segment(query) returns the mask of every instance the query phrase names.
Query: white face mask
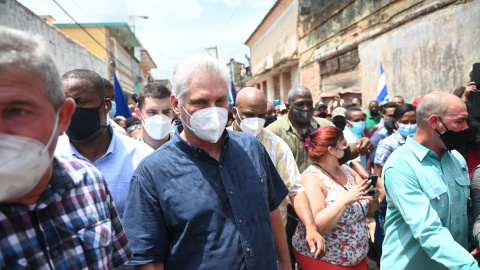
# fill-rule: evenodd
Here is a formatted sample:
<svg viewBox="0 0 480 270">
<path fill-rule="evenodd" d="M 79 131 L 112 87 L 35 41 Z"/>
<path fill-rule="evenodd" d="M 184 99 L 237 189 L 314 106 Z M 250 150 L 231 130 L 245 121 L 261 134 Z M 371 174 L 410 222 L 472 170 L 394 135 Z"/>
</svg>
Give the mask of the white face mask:
<svg viewBox="0 0 480 270">
<path fill-rule="evenodd" d="M 58 112 L 57 112 L 54 129 L 46 146 L 41 142 L 35 139 L 16 135 L 6 134 L 0 134 L 0 198 L 0 202 L 20 197 L 32 191 L 37 185 L 43 175 L 51 164 L 53 157 L 49 155 L 48 149 L 54 138 L 57 138 Z"/>
<path fill-rule="evenodd" d="M 242 119 L 239 126 L 242 130 L 244 132 L 251 134 L 256 137 L 257 137 L 260 132 L 262 129 L 265 123 L 265 119 L 256 117 L 252 117 L 248 118 Z M 241 118 L 239 114 L 237 108 L 237 116 L 238 116 L 240 120 Z"/>
<path fill-rule="evenodd" d="M 183 109 L 190 117 L 190 127 L 182 118 L 182 121 L 188 128 L 194 132 L 196 136 L 203 140 L 208 141 L 212 143 L 216 143 L 222 135 L 226 125 L 228 118 L 228 113 L 227 109 L 220 107 L 211 107 L 203 109 L 196 111 L 191 115 L 185 109 L 182 104 L 181 106 Z"/>
<path fill-rule="evenodd" d="M 171 124 L 172 120 L 167 116 L 163 114 L 157 114 L 146 119 L 141 115 L 142 119 L 144 122 L 144 128 L 147 133 L 152 139 L 156 140 L 160 140 L 165 138 L 168 134 L 171 128 Z"/>
</svg>

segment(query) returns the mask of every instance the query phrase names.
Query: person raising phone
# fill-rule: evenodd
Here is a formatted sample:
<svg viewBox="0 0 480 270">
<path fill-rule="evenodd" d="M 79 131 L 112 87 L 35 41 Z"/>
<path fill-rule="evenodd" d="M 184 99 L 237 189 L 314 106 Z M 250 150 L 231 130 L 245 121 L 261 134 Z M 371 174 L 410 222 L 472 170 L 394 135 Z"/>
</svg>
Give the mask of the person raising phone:
<svg viewBox="0 0 480 270">
<path fill-rule="evenodd" d="M 322 234 L 326 242 L 326 255 L 319 261 L 315 261 L 310 254 L 305 237 L 305 227 L 300 221 L 292 240 L 296 258 L 300 263 L 303 269 L 349 269 L 353 267 L 357 269 L 367 269 L 366 257 L 368 252 L 368 235 L 365 217 L 369 203 L 369 199 L 378 199 L 378 188 L 371 188 L 371 181 L 362 179 L 354 170 L 343 164 L 350 158 L 350 151 L 341 129 L 335 127 L 327 126 L 318 129 L 311 134 L 303 133 L 304 143 L 312 163 L 301 176 L 312 210 L 318 232 Z M 370 191 L 376 191 L 373 197 L 367 194 Z"/>
</svg>

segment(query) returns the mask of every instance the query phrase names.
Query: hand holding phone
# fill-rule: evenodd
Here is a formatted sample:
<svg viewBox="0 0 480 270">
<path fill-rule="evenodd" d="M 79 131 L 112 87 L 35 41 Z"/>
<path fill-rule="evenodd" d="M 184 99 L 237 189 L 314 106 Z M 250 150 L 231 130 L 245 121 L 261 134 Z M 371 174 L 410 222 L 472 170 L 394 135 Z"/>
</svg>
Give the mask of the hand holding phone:
<svg viewBox="0 0 480 270">
<path fill-rule="evenodd" d="M 378 187 L 377 186 L 378 175 L 374 174 L 370 175 L 369 175 L 367 179 L 372 181 L 371 182 L 370 185 L 374 188 Z M 368 195 L 373 196 L 375 193 L 375 191 L 371 191 L 367 193 Z"/>
</svg>

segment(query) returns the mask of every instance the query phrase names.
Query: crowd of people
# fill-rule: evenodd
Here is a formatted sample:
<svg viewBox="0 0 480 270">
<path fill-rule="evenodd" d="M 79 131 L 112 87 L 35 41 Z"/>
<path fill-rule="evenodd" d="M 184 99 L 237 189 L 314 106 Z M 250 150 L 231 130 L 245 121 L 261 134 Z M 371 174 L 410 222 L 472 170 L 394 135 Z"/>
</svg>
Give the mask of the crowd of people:
<svg viewBox="0 0 480 270">
<path fill-rule="evenodd" d="M 479 269 L 480 215 L 480 111 L 469 102 L 478 96 L 475 81 L 451 93 L 433 90 L 411 104 L 398 95 L 389 102 L 370 101 L 366 110 L 358 96 L 347 103 L 338 95 L 328 102 L 313 103 L 312 93 L 305 86 L 296 86 L 289 90 L 286 104 L 274 106 L 259 89 L 248 87 L 238 91 L 233 109 L 229 107 L 227 90 L 230 83 L 229 68 L 208 55 L 195 55 L 180 62 L 173 71 L 173 90 L 157 83 L 148 83 L 139 93 L 131 107 L 133 118 L 116 117 L 115 93 L 109 80 L 90 70 L 77 68 L 60 75 L 45 42 L 38 36 L 0 26 L 0 184 L 0 269 L 367 269 L 367 255 L 384 269 Z M 375 234 L 371 235 L 366 222 L 372 217 L 376 222 Z M 469 228 L 469 218 L 475 222 Z"/>
</svg>

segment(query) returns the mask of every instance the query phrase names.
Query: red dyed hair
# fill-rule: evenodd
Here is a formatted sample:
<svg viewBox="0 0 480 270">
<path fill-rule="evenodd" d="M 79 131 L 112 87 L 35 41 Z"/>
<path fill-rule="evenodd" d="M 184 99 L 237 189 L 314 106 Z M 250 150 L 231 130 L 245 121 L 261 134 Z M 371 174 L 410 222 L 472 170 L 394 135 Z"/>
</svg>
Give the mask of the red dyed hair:
<svg viewBox="0 0 480 270">
<path fill-rule="evenodd" d="M 344 138 L 343 131 L 339 128 L 331 126 L 326 126 L 318 129 L 309 135 L 311 144 L 314 145 L 312 149 L 308 151 L 309 156 L 312 161 L 317 160 L 322 156 L 328 151 L 328 147 L 336 147 L 339 141 Z"/>
</svg>

